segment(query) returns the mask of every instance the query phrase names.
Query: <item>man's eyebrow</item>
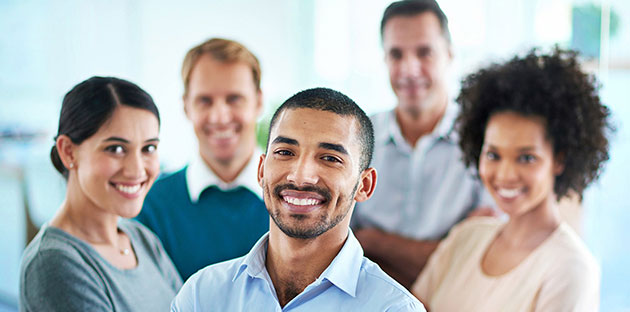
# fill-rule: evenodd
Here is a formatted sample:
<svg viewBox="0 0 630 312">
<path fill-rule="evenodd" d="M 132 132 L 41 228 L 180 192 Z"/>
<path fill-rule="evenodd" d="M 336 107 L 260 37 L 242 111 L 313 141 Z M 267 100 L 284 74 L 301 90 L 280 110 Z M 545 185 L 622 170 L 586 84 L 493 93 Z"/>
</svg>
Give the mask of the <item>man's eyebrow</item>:
<svg viewBox="0 0 630 312">
<path fill-rule="evenodd" d="M 292 145 L 299 146 L 299 144 L 297 140 L 281 136 L 277 136 L 272 142 L 272 144 L 277 144 L 282 143 Z"/>
<path fill-rule="evenodd" d="M 324 142 L 319 144 L 319 147 L 325 149 L 332 150 L 336 151 L 345 155 L 348 155 L 348 153 L 344 146 L 339 144 L 327 143 Z"/>
</svg>

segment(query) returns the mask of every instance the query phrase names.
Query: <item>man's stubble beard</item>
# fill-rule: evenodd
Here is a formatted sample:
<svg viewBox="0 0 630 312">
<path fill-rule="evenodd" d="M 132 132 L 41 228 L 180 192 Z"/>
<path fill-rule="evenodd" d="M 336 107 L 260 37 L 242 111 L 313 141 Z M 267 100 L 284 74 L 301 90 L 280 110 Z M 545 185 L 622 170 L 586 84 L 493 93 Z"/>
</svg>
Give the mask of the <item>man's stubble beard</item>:
<svg viewBox="0 0 630 312">
<path fill-rule="evenodd" d="M 347 205 L 342 213 L 336 216 L 331 220 L 327 221 L 329 216 L 324 213 L 320 215 L 320 218 L 316 224 L 311 228 L 296 226 L 291 226 L 283 221 L 280 209 L 273 212 L 270 208 L 270 205 L 272 197 L 270 190 L 266 186 L 266 184 L 263 180 L 263 199 L 268 212 L 270 216 L 278 228 L 286 235 L 292 238 L 308 240 L 313 239 L 323 234 L 338 225 L 348 214 L 353 204 L 352 199 L 355 195 L 360 181 L 357 181 L 347 200 L 344 196 L 339 196 L 337 203 L 348 201 Z M 299 222 L 308 218 L 304 215 L 296 214 L 291 214 L 287 216 Z M 282 201 L 282 198 L 274 191 L 274 196 L 278 201 Z M 328 196 L 326 204 L 329 205 L 331 201 L 330 196 Z M 293 186 L 289 189 L 299 190 L 300 188 Z M 330 209 L 330 207 L 323 207 L 319 209 Z M 277 189 L 282 186 L 277 186 L 276 189 Z"/>
</svg>

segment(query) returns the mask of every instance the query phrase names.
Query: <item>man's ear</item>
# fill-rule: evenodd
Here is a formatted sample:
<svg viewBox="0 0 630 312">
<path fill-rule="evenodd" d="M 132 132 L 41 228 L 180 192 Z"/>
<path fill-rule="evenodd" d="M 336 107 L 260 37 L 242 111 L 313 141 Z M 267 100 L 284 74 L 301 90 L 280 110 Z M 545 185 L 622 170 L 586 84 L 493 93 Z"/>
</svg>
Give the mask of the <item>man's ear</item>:
<svg viewBox="0 0 630 312">
<path fill-rule="evenodd" d="M 182 96 L 182 100 L 184 112 L 187 118 L 190 120 L 189 114 L 188 103 L 188 98 L 187 94 L 185 94 Z"/>
<path fill-rule="evenodd" d="M 447 43 L 447 51 L 449 58 L 449 64 L 452 64 L 454 57 L 454 52 L 453 47 L 451 43 Z"/>
<path fill-rule="evenodd" d="M 375 168 L 370 167 L 366 169 L 361 173 L 360 178 L 359 185 L 355 194 L 354 199 L 358 202 L 362 202 L 368 200 L 372 196 L 376 186 L 377 180 L 377 172 Z"/>
<path fill-rule="evenodd" d="M 262 115 L 263 109 L 263 95 L 262 90 L 258 90 L 256 93 L 256 116 L 259 117 Z"/>
<path fill-rule="evenodd" d="M 76 158 L 77 160 L 76 153 L 76 146 L 67 135 L 59 135 L 56 140 L 56 146 L 60 159 L 65 167 L 70 170 L 77 167 Z"/>
<path fill-rule="evenodd" d="M 267 154 L 261 154 L 260 156 L 260 160 L 259 160 L 257 176 L 258 183 L 262 188 L 263 184 L 264 170 L 264 163 L 266 155 Z"/>
</svg>

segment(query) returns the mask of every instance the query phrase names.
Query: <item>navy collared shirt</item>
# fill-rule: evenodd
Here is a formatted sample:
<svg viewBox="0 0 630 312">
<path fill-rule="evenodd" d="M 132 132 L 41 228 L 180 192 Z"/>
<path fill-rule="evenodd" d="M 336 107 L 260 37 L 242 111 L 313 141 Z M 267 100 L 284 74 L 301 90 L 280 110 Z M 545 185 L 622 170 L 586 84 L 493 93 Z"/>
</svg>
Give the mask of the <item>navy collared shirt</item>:
<svg viewBox="0 0 630 312">
<path fill-rule="evenodd" d="M 184 285 L 172 303 L 171 311 L 383 311 L 425 311 L 421 303 L 403 287 L 387 275 L 374 263 L 363 256 L 362 248 L 350 230 L 348 237 L 340 251 L 320 277 L 308 286 L 298 295 L 282 308 L 279 303 L 274 286 L 268 273 L 265 264 L 268 242 L 268 234 L 264 235 L 246 256 L 209 266 L 193 275 Z"/>
</svg>

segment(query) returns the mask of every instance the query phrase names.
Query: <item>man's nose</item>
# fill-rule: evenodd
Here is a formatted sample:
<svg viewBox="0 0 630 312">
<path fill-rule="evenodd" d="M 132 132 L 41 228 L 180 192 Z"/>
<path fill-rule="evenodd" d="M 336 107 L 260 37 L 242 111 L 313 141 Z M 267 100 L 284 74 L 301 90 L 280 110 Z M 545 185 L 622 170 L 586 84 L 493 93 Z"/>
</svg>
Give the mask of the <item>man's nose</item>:
<svg viewBox="0 0 630 312">
<path fill-rule="evenodd" d="M 307 159 L 302 158 L 295 163 L 287 177 L 288 181 L 293 183 L 298 186 L 309 185 L 314 185 L 318 183 L 317 165 L 314 161 Z"/>
<path fill-rule="evenodd" d="M 416 77 L 420 75 L 421 67 L 421 60 L 417 56 L 413 55 L 405 55 L 402 59 L 400 63 L 400 70 L 402 75 L 406 77 Z"/>
<path fill-rule="evenodd" d="M 208 111 L 210 123 L 215 124 L 226 124 L 230 122 L 231 118 L 231 110 L 228 104 L 223 101 L 217 101 L 215 104 L 214 102 L 212 106 Z"/>
</svg>

